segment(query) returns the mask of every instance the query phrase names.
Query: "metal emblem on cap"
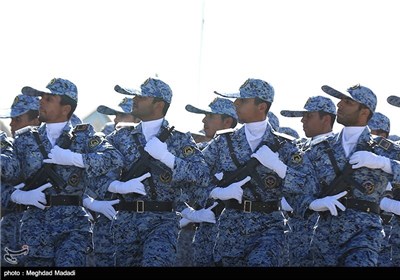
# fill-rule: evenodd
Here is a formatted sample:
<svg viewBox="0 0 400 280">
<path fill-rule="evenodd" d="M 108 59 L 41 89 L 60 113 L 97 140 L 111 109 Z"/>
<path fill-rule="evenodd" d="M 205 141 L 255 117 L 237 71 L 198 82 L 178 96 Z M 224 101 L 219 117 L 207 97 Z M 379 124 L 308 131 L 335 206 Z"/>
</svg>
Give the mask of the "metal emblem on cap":
<svg viewBox="0 0 400 280">
<path fill-rule="evenodd" d="M 240 88 L 241 89 L 245 87 L 246 85 L 247 87 L 247 85 L 250 81 L 250 79 L 247 79 L 244 83 Z"/>
<path fill-rule="evenodd" d="M 354 90 L 360 88 L 360 84 L 355 84 L 357 85 L 354 85 L 349 88 L 350 90 Z"/>
<path fill-rule="evenodd" d="M 57 78 L 53 78 L 48 84 L 47 86 L 49 86 L 55 83 L 56 79 Z"/>
<path fill-rule="evenodd" d="M 143 86 L 145 86 L 149 83 L 151 78 L 148 78 L 143 84 Z"/>
<path fill-rule="evenodd" d="M 12 106 L 14 106 L 19 102 L 19 98 L 17 95 L 14 99 L 13 104 L 12 102 Z"/>
</svg>

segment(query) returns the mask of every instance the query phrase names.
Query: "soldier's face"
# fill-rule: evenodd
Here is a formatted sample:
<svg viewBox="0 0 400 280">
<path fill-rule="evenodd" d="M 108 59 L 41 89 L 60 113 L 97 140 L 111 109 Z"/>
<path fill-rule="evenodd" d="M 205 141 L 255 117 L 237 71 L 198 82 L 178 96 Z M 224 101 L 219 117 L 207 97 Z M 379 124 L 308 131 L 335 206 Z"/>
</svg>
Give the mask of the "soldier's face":
<svg viewBox="0 0 400 280">
<path fill-rule="evenodd" d="M 154 116 L 156 103 L 153 102 L 153 97 L 134 96 L 134 102 L 132 110 L 132 114 L 133 114 L 138 118 L 144 121 L 155 119 L 152 117 Z"/>
<path fill-rule="evenodd" d="M 28 113 L 25 113 L 21 115 L 16 117 L 11 118 L 10 126 L 11 128 L 11 132 L 14 138 L 15 134 L 15 130 L 16 131 L 27 126 L 35 126 L 39 125 L 39 120 L 38 118 L 30 119 Z"/>
<path fill-rule="evenodd" d="M 337 105 L 337 122 L 345 126 L 358 126 L 365 125 L 360 118 L 361 111 L 362 109 L 360 107 L 360 103 L 357 102 L 349 98 L 342 98 Z"/>
<path fill-rule="evenodd" d="M 67 105 L 60 105 L 61 98 L 59 95 L 43 94 L 40 101 L 39 120 L 48 123 L 66 122 L 68 119 L 67 115 L 71 109 L 71 106 Z"/>
<path fill-rule="evenodd" d="M 204 124 L 204 126 L 203 126 L 206 137 L 211 138 L 213 138 L 217 130 L 220 130 L 225 128 L 224 125 L 224 123 L 220 114 L 206 114 L 202 121 Z"/>
<path fill-rule="evenodd" d="M 236 110 L 238 117 L 240 123 L 249 123 L 259 121 L 261 121 L 260 117 L 260 113 L 259 104 L 257 106 L 255 103 L 255 98 L 237 98 L 234 102 L 235 107 L 236 105 Z M 264 120 L 265 118 L 265 112 L 264 114 Z"/>
<path fill-rule="evenodd" d="M 301 121 L 303 124 L 303 129 L 307 137 L 312 137 L 325 133 L 323 124 L 323 120 L 320 116 L 318 112 L 307 112 L 305 113 L 304 113 L 302 118 Z"/>
</svg>

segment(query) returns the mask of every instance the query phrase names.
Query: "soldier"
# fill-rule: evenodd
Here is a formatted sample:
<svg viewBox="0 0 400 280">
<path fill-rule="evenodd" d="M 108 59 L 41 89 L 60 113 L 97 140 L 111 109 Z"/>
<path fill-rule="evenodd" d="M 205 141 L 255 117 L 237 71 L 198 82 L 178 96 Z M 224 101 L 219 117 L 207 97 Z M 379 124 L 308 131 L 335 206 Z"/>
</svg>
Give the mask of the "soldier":
<svg viewBox="0 0 400 280">
<path fill-rule="evenodd" d="M 261 79 L 248 79 L 240 88 L 239 93 L 231 94 L 218 94 L 224 97 L 237 98 L 234 102 L 239 121 L 245 125 L 231 133 L 222 134 L 213 139 L 203 152 L 212 174 L 223 172 L 224 179 L 228 178 L 231 172 L 249 166 L 253 166 L 245 178 L 233 176 L 223 187 L 221 182 L 210 184 L 210 197 L 223 201 L 225 208 L 220 216 L 218 226 L 218 234 L 214 250 L 214 257 L 217 265 L 228 266 L 282 266 L 284 249 L 284 220 L 280 207 L 280 202 L 283 194 L 295 192 L 300 195 L 305 191 L 303 186 L 310 186 L 307 179 L 313 179 L 305 173 L 309 168 L 309 163 L 302 157 L 294 144 L 275 134 L 267 118 L 274 96 L 274 90 L 271 85 Z"/>
<path fill-rule="evenodd" d="M 288 117 L 301 117 L 301 120 L 305 134 L 308 139 L 299 143 L 298 144 L 299 148 L 306 152 L 323 144 L 325 139 L 333 136 L 333 127 L 336 117 L 336 107 L 331 99 L 321 96 L 313 96 L 308 99 L 304 106 L 304 110 L 293 111 L 287 110 L 282 110 L 281 115 Z M 317 221 L 318 215 L 313 215 L 305 219 L 296 213 L 291 214 L 289 220 L 292 232 L 288 237 L 289 246 L 290 266 L 311 266 L 313 263 L 313 258 L 309 252 L 310 250 L 309 246 L 312 240 L 315 225 Z"/>
<path fill-rule="evenodd" d="M 16 156 L 11 152 L 3 162 L 3 156 L 2 157 L 2 166 L 5 170 L 2 174 L 2 201 L 8 201 L 8 205 L 2 204 L 1 237 L 2 256 L 5 256 L 4 249 L 7 248 L 15 252 L 21 251 L 22 245 L 19 241 L 20 239 L 20 222 L 22 215 L 22 211 L 21 207 L 17 207 L 14 203 L 10 202 L 9 197 L 15 189 L 12 187 L 18 183 L 18 172 L 13 168 L 13 164 L 8 161 L 12 158 L 17 161 Z M 16 131 L 27 126 L 38 126 L 40 123 L 38 118 L 39 114 L 39 101 L 38 97 L 27 96 L 22 94 L 16 96 L 10 109 L 9 109 L 1 114 L 0 118 L 11 118 L 10 126 L 13 137 L 15 136 Z M 2 265 L 9 266 L 14 264 L 18 266 L 23 266 L 23 258 L 25 251 L 16 257 L 15 261 L 5 261 L 6 259 L 2 257 Z M 13 138 L 4 138 L 2 134 L 2 140 L 4 144 L 4 151 L 2 146 L 2 154 L 7 154 L 9 150 L 13 152 L 14 150 L 12 146 Z M 13 172 L 6 172 L 10 167 Z"/>
<path fill-rule="evenodd" d="M 113 181 L 107 190 L 120 198 L 121 202 L 115 205 L 118 211 L 117 218 L 114 222 L 114 235 L 117 249 L 116 254 L 116 266 L 154 266 L 165 267 L 174 265 L 176 258 L 176 244 L 179 228 L 179 216 L 174 212 L 183 210 L 182 191 L 186 188 L 195 187 L 202 188 L 208 184 L 209 176 L 209 170 L 203 156 L 190 134 L 170 129 L 165 116 L 171 103 L 172 95 L 172 90 L 166 83 L 158 79 L 149 78 L 141 86 L 141 91 L 134 91 L 115 86 L 115 90 L 120 93 L 134 96 L 133 114 L 142 120 L 137 127 L 124 126 L 115 132 L 107 136 L 110 141 L 125 157 L 125 169 L 120 180 Z"/>
<path fill-rule="evenodd" d="M 391 264 L 396 267 L 400 267 L 400 208 L 399 204 L 400 198 L 400 184 L 396 183 L 397 182 L 392 182 L 392 190 L 393 200 L 385 199 L 387 205 L 384 205 L 385 201 L 381 200 L 381 209 L 387 210 L 395 215 L 391 221 L 392 229 L 390 238 L 389 242 L 392 247 L 392 260 Z M 393 106 L 400 107 L 400 97 L 392 95 L 387 98 L 387 102 Z M 400 154 L 397 155 L 397 160 L 400 160 Z M 397 144 L 400 145 L 400 141 L 398 141 Z"/>
<path fill-rule="evenodd" d="M 103 105 L 97 106 L 97 112 L 107 115 L 115 115 L 114 122 L 108 123 L 103 127 L 102 132 L 106 135 L 110 134 L 111 132 L 115 130 L 116 126 L 119 122 L 124 122 L 139 123 L 141 119 L 139 119 L 133 115 L 132 116 L 133 98 L 126 97 L 116 106 L 110 107 Z"/>
<path fill-rule="evenodd" d="M 367 123 L 371 118 L 375 110 L 377 101 L 375 94 L 367 87 L 357 85 L 348 89 L 346 94 L 327 86 L 321 86 L 324 92 L 340 100 L 337 106 L 337 122 L 344 126 L 341 132 L 332 137 L 326 139 L 326 144 L 313 148 L 308 154 L 315 167 L 315 175 L 320 185 L 318 190 L 308 198 L 309 209 L 320 213 L 321 217 L 315 232 L 311 249 L 314 255 L 314 266 L 377 266 L 379 251 L 383 239 L 379 205 L 380 200 L 384 196 L 387 184 L 394 177 L 389 174 L 396 174 L 400 171 L 398 163 L 386 157 L 384 146 L 385 142 L 371 136 Z M 311 212 L 309 212 L 304 209 L 306 216 Z"/>
<path fill-rule="evenodd" d="M 215 219 L 220 215 L 215 208 L 214 213 L 209 210 L 203 208 L 203 205 L 196 207 L 196 203 L 190 200 L 189 204 L 195 207 L 197 211 L 191 208 L 185 208 L 182 212 L 186 216 L 181 219 L 180 225 L 188 224 L 182 227 L 179 238 L 181 238 L 181 234 L 186 234 L 186 239 L 184 238 L 182 242 L 189 238 L 193 240 L 193 223 L 204 222 L 198 226 L 193 243 L 193 258 L 182 256 L 182 264 L 198 266 L 213 266 L 214 262 L 212 253 L 218 228 L 215 225 Z M 208 108 L 203 109 L 195 107 L 191 105 L 186 105 L 185 109 L 190 112 L 198 114 L 205 114 L 203 120 L 205 135 L 211 140 L 217 132 L 226 129 L 233 129 L 237 124 L 237 118 L 236 109 L 232 101 L 228 99 L 217 97 L 209 104 Z M 198 196 L 203 197 L 209 194 L 203 189 L 197 188 L 198 193 L 194 194 L 194 197 Z M 198 147 L 202 149 L 207 146 L 209 142 L 197 143 Z M 191 216 L 195 221 L 189 219 Z M 204 197 L 197 200 L 204 200 Z M 180 239 L 177 241 L 179 246 Z M 178 257 L 180 257 L 178 248 Z M 196 201 L 196 197 L 192 200 Z"/>
<path fill-rule="evenodd" d="M 22 244 L 27 245 L 29 252 L 25 261 L 25 266 L 41 266 L 72 267 L 85 266 L 88 249 L 92 247 L 91 240 L 91 227 L 87 213 L 82 206 L 82 195 L 87 187 L 97 188 L 93 183 L 90 187 L 88 182 L 93 181 L 95 177 L 103 175 L 115 168 L 122 167 L 123 161 L 122 155 L 111 146 L 106 140 L 94 135 L 95 131 L 91 125 L 85 124 L 77 125 L 74 129 L 69 121 L 77 105 L 77 88 L 72 82 L 59 78 L 54 78 L 46 85 L 47 90 L 42 91 L 29 87 L 22 88 L 22 94 L 33 96 L 41 96 L 39 114 L 39 119 L 44 123 L 38 128 L 28 128 L 17 131 L 15 142 L 15 151 L 21 166 L 20 179 L 25 182 L 19 185 L 20 189 L 15 190 L 11 195 L 11 200 L 16 203 L 28 206 L 22 217 L 21 232 Z M 37 183 L 48 181 L 52 182 L 37 188 Z"/>
</svg>

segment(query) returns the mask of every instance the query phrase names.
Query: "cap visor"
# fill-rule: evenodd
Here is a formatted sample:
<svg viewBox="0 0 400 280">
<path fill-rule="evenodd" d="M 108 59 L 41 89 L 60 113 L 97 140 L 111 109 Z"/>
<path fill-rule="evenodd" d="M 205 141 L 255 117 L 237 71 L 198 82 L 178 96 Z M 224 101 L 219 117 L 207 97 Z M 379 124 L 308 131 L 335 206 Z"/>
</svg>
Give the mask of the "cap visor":
<svg viewBox="0 0 400 280">
<path fill-rule="evenodd" d="M 387 102 L 392 105 L 398 107 L 400 107 L 400 97 L 392 95 L 387 98 Z"/>
<path fill-rule="evenodd" d="M 51 94 L 50 92 L 46 92 L 40 91 L 28 86 L 24 86 L 26 87 L 23 87 L 21 91 L 24 95 L 33 96 L 42 96 L 44 94 Z"/>
<path fill-rule="evenodd" d="M 223 97 L 230 98 L 241 98 L 240 95 L 240 93 L 220 93 L 216 91 L 214 91 L 214 93 Z"/>
<path fill-rule="evenodd" d="M 303 114 L 307 111 L 293 111 L 287 110 L 283 110 L 279 113 L 283 116 L 288 117 L 303 117 Z"/>
<path fill-rule="evenodd" d="M 324 92 L 336 98 L 340 99 L 347 98 L 351 98 L 352 100 L 352 97 L 336 90 L 329 86 L 325 85 L 324 84 L 321 88 Z"/>
<path fill-rule="evenodd" d="M 210 114 L 213 112 L 197 108 L 189 104 L 185 106 L 185 109 L 190 112 L 198 114 Z"/>
<path fill-rule="evenodd" d="M 122 94 L 129 95 L 141 95 L 139 91 L 127 88 L 122 88 L 122 87 L 118 85 L 117 84 L 114 88 L 115 91 Z"/>
</svg>

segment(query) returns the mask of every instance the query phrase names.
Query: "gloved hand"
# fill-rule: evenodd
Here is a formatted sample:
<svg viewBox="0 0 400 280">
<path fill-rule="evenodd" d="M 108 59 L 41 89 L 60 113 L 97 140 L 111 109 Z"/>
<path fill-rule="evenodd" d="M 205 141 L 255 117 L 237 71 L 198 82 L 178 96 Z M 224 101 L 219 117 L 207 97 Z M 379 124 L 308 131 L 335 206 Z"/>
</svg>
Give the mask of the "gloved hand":
<svg viewBox="0 0 400 280">
<path fill-rule="evenodd" d="M 312 201 L 309 206 L 310 209 L 316 211 L 325 211 L 329 210 L 331 214 L 331 215 L 335 216 L 339 215 L 338 214 L 336 207 L 343 211 L 346 209 L 344 205 L 340 202 L 337 200 L 339 199 L 347 194 L 347 190 L 333 196 L 327 196 L 323 198 Z"/>
<path fill-rule="evenodd" d="M 141 182 L 152 175 L 148 172 L 143 175 L 139 177 L 123 182 L 116 180 L 110 183 L 109 188 L 108 186 L 108 191 L 114 193 L 126 194 L 129 193 L 137 193 L 142 195 L 146 195 L 145 189 L 143 183 Z"/>
<path fill-rule="evenodd" d="M 264 145 L 261 147 L 254 153 L 250 156 L 256 158 L 261 164 L 277 173 L 279 177 L 283 179 L 286 175 L 287 170 L 287 166 L 279 159 L 279 157 L 278 153 L 274 153 L 268 146 Z"/>
<path fill-rule="evenodd" d="M 383 156 L 380 156 L 368 151 L 356 151 L 350 158 L 349 163 L 352 164 L 352 168 L 355 169 L 363 167 L 366 167 L 372 169 L 380 169 L 387 173 L 392 174 L 393 174 L 391 166 L 390 159 Z"/>
<path fill-rule="evenodd" d="M 292 212 L 294 211 L 292 207 L 290 205 L 285 198 L 286 197 L 282 197 L 281 202 L 281 209 L 288 212 Z"/>
<path fill-rule="evenodd" d="M 152 137 L 146 144 L 144 148 L 144 150 L 148 152 L 152 157 L 162 162 L 170 168 L 173 169 L 175 161 L 175 156 L 171 153 L 168 151 L 166 143 L 162 142 L 156 137 Z"/>
<path fill-rule="evenodd" d="M 215 204 L 210 207 L 205 209 L 196 210 L 191 207 L 188 207 L 184 209 L 181 213 L 182 217 L 190 220 L 196 223 L 206 222 L 209 223 L 216 223 L 216 221 L 215 214 L 210 210 L 218 203 L 213 203 Z"/>
<path fill-rule="evenodd" d="M 118 199 L 110 201 L 103 201 L 95 200 L 92 198 L 85 198 L 83 201 L 83 206 L 91 210 L 102 214 L 109 219 L 112 220 L 116 218 L 116 212 L 113 206 L 111 206 L 120 202 L 120 200 Z"/>
<path fill-rule="evenodd" d="M 179 222 L 179 227 L 182 228 L 186 226 L 191 223 L 192 223 L 192 221 L 186 218 L 181 218 Z"/>
<path fill-rule="evenodd" d="M 247 177 L 240 181 L 233 183 L 226 187 L 225 188 L 221 187 L 217 187 L 212 190 L 210 194 L 210 196 L 214 199 L 229 200 L 227 199 L 235 199 L 241 204 L 242 202 L 243 190 L 241 187 L 249 181 L 251 180 L 251 176 L 247 176 Z"/>
<path fill-rule="evenodd" d="M 380 208 L 384 211 L 385 211 L 396 214 L 396 215 L 400 215 L 400 201 L 385 197 L 381 200 L 380 204 Z"/>
<path fill-rule="evenodd" d="M 45 163 L 52 163 L 62 165 L 69 165 L 76 166 L 81 168 L 85 168 L 83 161 L 82 154 L 73 152 L 71 150 L 67 149 L 60 148 L 59 146 L 55 145 L 51 150 L 49 154 L 48 155 L 49 158 L 42 161 Z"/>
<path fill-rule="evenodd" d="M 53 186 L 51 183 L 47 183 L 33 190 L 27 191 L 23 191 L 19 189 L 26 185 L 23 183 L 13 187 L 17 189 L 11 194 L 11 200 L 17 204 L 32 205 L 43 210 L 44 210 L 47 203 L 44 192 L 43 191 L 48 188 Z"/>
</svg>

